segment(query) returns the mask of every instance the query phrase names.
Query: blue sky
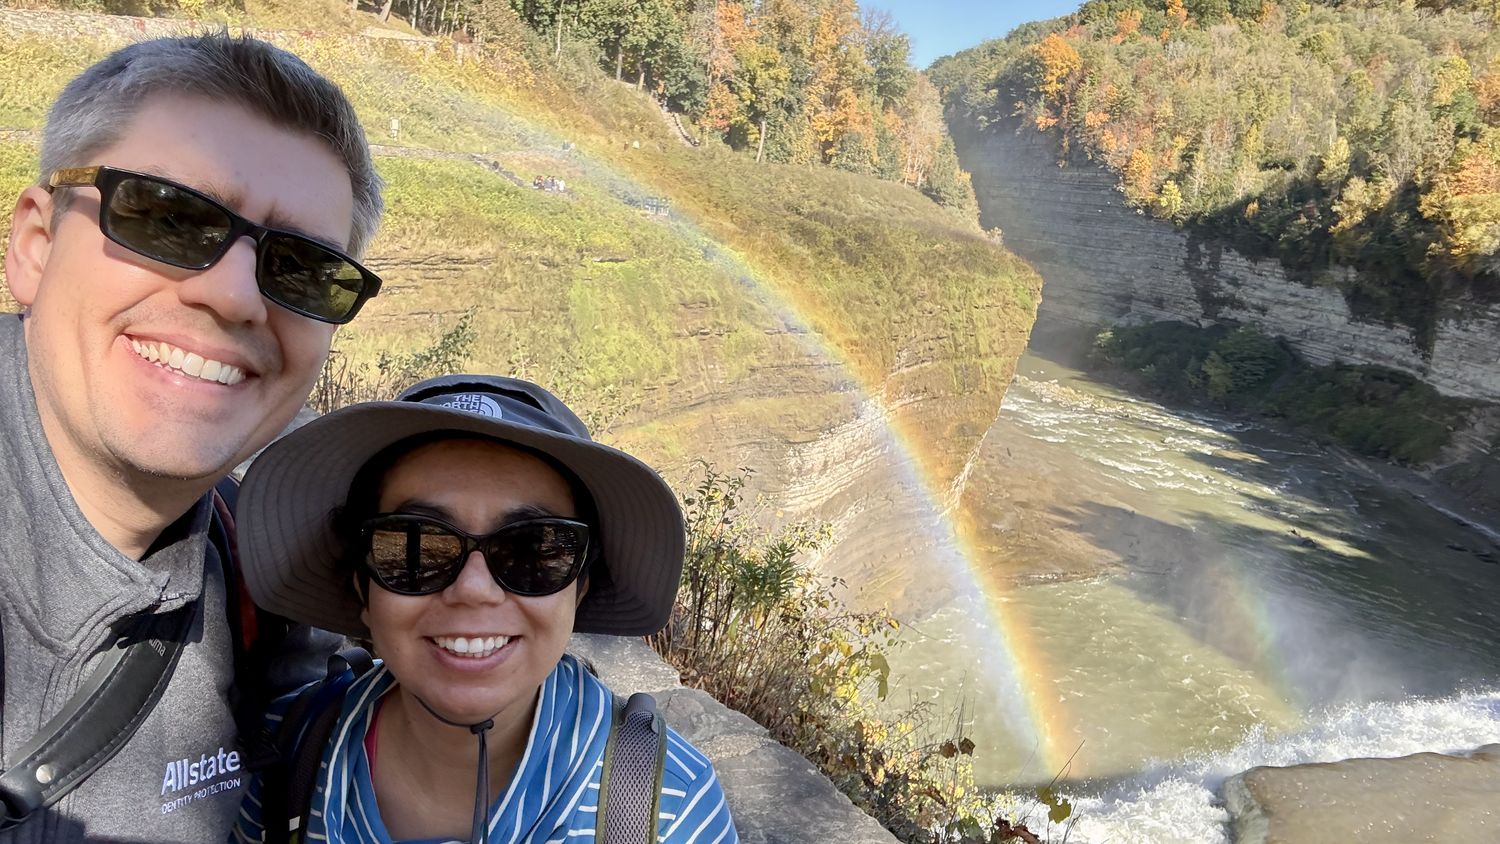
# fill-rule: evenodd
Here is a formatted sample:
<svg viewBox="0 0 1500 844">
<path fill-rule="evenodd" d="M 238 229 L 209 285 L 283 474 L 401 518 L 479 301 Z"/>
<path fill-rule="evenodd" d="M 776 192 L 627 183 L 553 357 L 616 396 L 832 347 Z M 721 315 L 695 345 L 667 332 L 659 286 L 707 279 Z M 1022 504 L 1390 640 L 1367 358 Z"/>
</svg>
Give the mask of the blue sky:
<svg viewBox="0 0 1500 844">
<path fill-rule="evenodd" d="M 918 68 L 924 68 L 937 58 L 1006 34 L 1018 25 L 1026 22 L 1056 17 L 1076 10 L 1082 0 L 862 0 L 860 6 L 882 9 L 891 13 L 901 30 L 910 36 L 912 43 L 912 61 Z"/>
</svg>

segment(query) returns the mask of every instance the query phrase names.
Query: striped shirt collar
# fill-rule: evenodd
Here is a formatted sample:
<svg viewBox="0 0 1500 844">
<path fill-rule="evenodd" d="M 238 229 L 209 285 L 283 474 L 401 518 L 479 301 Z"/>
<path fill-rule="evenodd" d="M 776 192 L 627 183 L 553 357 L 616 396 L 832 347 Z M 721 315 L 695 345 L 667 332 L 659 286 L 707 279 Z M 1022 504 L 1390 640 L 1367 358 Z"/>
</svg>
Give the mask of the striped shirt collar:
<svg viewBox="0 0 1500 844">
<path fill-rule="evenodd" d="M 490 842 L 526 840 L 532 827 L 575 805 L 588 787 L 597 765 L 596 743 L 608 732 L 612 702 L 600 684 L 585 681 L 585 670 L 575 658 L 566 654 L 541 686 L 525 752 L 507 786 L 490 808 Z M 309 825 L 309 840 L 336 829 L 333 840 L 363 844 L 386 844 L 392 840 L 379 817 L 363 740 L 377 701 L 398 684 L 383 665 L 349 688 L 326 761 L 330 769 L 318 811 Z M 409 844 L 468 844 L 454 839 L 432 838 Z"/>
</svg>

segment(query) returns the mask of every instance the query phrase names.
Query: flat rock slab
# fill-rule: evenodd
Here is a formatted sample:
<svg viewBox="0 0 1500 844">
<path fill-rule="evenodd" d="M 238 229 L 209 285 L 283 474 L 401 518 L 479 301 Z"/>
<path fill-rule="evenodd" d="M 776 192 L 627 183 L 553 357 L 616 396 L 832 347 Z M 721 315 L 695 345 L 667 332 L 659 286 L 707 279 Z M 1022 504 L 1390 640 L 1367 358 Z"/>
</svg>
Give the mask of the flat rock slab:
<svg viewBox="0 0 1500 844">
<path fill-rule="evenodd" d="M 1500 744 L 1492 744 L 1464 756 L 1424 753 L 1393 759 L 1360 759 L 1277 768 L 1259 767 L 1228 779 L 1222 793 L 1232 818 L 1235 844 L 1362 844 L 1366 842 L 1441 842 L 1445 844 L 1493 844 L 1500 841 Z"/>
<path fill-rule="evenodd" d="M 681 686 L 679 673 L 669 665 L 641 638 L 590 634 L 574 634 L 569 642 L 568 651 L 589 661 L 602 681 L 618 695 L 628 696 L 636 692 L 656 692 Z"/>
</svg>

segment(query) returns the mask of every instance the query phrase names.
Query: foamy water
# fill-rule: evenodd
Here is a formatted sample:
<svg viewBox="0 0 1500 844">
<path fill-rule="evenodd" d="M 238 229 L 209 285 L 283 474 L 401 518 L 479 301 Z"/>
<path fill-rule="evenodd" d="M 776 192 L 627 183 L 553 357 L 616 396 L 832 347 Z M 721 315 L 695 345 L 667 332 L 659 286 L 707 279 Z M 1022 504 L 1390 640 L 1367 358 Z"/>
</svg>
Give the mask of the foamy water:
<svg viewBox="0 0 1500 844">
<path fill-rule="evenodd" d="M 905 650 L 892 655 L 893 686 L 944 711 L 961 705 L 977 745 L 975 771 L 982 784 L 1021 793 L 1051 778 L 1061 763 L 1037 752 L 1036 724 L 1055 758 L 1079 749 L 1067 773 L 1076 811 L 1068 842 L 1166 844 L 1228 841 L 1228 815 L 1217 799 L 1224 779 L 1252 768 L 1431 752 L 1463 753 L 1500 740 L 1500 569 L 1493 534 L 1364 475 L 1310 441 L 1234 420 L 1169 410 L 1087 382 L 1041 361 L 1027 358 L 973 472 L 996 492 L 989 510 L 998 573 L 1013 564 L 1045 566 L 1057 554 L 1108 563 L 1094 578 L 991 580 L 986 602 L 973 595 L 912 619 Z M 1017 672 L 997 673 L 997 646 L 973 634 L 995 618 L 1007 621 Z M 1031 829 L 1045 826 L 1044 812 L 1032 808 Z"/>
<path fill-rule="evenodd" d="M 1423 752 L 1465 753 L 1487 743 L 1500 742 L 1500 691 L 1486 691 L 1433 701 L 1410 701 L 1343 707 L 1325 713 L 1305 729 L 1288 735 L 1269 736 L 1263 728 L 1254 729 L 1231 750 L 1153 767 L 1099 796 L 1075 796 L 1075 820 L 1068 841 L 1093 844 L 1149 841 L 1155 844 L 1211 844 L 1228 841 L 1228 814 L 1218 803 L 1217 791 L 1228 777 L 1258 766 L 1285 766 L 1366 757 L 1394 757 Z"/>
</svg>

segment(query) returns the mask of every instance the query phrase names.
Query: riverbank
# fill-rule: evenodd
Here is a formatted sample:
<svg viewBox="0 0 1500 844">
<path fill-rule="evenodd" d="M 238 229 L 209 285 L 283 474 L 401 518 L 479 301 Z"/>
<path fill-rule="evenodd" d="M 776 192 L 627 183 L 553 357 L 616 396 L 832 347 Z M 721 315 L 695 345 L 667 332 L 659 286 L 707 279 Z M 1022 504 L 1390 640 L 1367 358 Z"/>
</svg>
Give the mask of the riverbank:
<svg viewBox="0 0 1500 844">
<path fill-rule="evenodd" d="M 1087 373 L 1090 378 L 1162 403 L 1165 407 L 1192 414 L 1205 412 L 1296 435 L 1309 436 L 1352 471 L 1375 482 L 1399 490 L 1451 518 L 1458 527 L 1477 529 L 1492 540 L 1500 543 L 1500 456 L 1496 455 L 1495 443 L 1500 441 L 1500 406 L 1472 401 L 1456 420 L 1432 417 L 1427 424 L 1444 426 L 1447 444 L 1425 461 L 1407 465 L 1356 453 L 1352 448 L 1331 441 L 1326 434 L 1307 430 L 1281 416 L 1242 408 L 1230 411 L 1200 400 L 1174 401 L 1149 385 L 1141 374 L 1101 362 L 1097 355 L 1096 330 L 1042 317 L 1033 333 L 1031 352 Z"/>
</svg>

